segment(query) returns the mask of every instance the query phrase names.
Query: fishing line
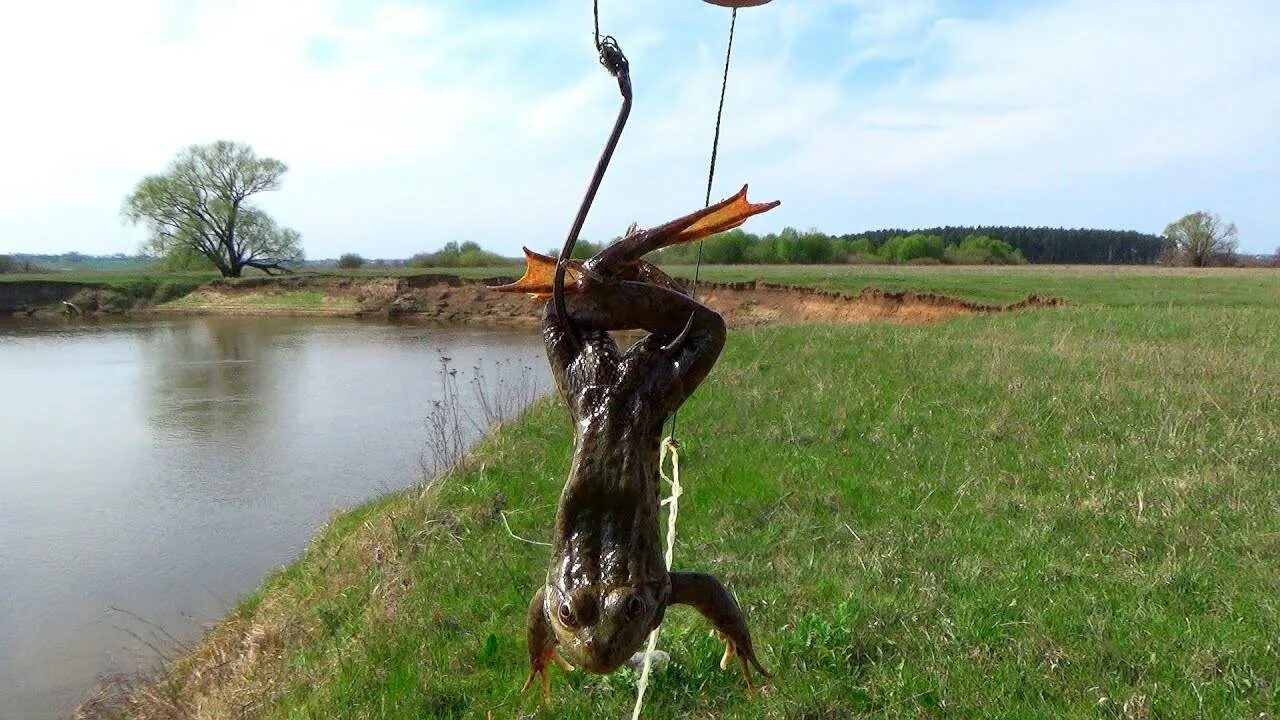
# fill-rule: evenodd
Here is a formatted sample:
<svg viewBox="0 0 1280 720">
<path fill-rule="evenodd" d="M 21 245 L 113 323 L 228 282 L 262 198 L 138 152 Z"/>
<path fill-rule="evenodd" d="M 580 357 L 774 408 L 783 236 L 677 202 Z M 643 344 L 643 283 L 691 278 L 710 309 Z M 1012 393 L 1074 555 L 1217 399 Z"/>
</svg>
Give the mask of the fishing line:
<svg viewBox="0 0 1280 720">
<path fill-rule="evenodd" d="M 683 492 L 679 476 L 679 445 L 676 439 L 679 408 L 673 414 L 670 434 L 661 445 L 659 468 L 661 478 L 671 486 L 671 494 L 662 502 L 668 509 L 666 547 L 664 559 L 668 571 L 672 568 L 679 500 Z M 709 208 L 718 153 L 736 23 L 737 7 L 732 12 L 722 79 L 722 84 L 716 118 L 704 203 Z M 650 634 L 637 687 L 637 695 L 631 720 L 639 720 L 642 711 L 660 628 L 655 628 Z M 699 241 L 698 255 L 690 298 L 696 301 L 704 241 Z M 671 459 L 671 473 L 669 478 L 664 469 L 669 455 Z"/>
<path fill-rule="evenodd" d="M 722 84 L 717 111 L 707 179 L 704 207 L 709 207 L 718 155 L 718 147 L 720 140 L 723 115 L 727 91 L 727 87 L 736 27 L 737 8 L 733 8 L 723 69 Z M 705 240 L 699 240 L 698 245 L 698 252 L 694 276 L 691 288 L 691 299 L 696 300 Z M 679 408 L 673 413 L 669 440 L 676 443 Z"/>
</svg>

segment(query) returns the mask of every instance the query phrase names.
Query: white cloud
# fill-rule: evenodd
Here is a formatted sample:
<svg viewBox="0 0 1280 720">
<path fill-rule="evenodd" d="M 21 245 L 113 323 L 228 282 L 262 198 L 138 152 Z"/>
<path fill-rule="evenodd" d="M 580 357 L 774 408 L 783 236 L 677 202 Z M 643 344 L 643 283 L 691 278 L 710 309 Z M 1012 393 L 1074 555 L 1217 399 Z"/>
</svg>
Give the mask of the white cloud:
<svg viewBox="0 0 1280 720">
<path fill-rule="evenodd" d="M 1280 109 L 1280 56 L 1268 35 L 1280 11 L 1263 3 L 1081 2 L 1052 3 L 1008 17 L 980 20 L 938 19 L 930 25 L 925 59 L 938 69 L 856 98 L 844 94 L 830 111 L 805 120 L 811 130 L 799 137 L 779 135 L 772 141 L 795 145 L 795 152 L 765 173 L 768 177 L 814 175 L 820 181 L 807 188 L 794 223 L 825 213 L 824 206 L 844 205 L 842 227 L 905 226 L 969 222 L 1017 222 L 1134 227 L 1151 231 L 1194 207 L 1212 205 L 1255 233 L 1245 242 L 1261 249 L 1275 243 L 1276 211 L 1232 190 L 1240 184 L 1276 181 L 1253 169 L 1259 158 L 1275 158 L 1280 145 L 1269 125 Z M 795 90 L 754 102 L 809 109 L 811 103 Z M 1116 202 L 1116 192 L 1128 196 L 1130 203 Z"/>
<path fill-rule="evenodd" d="M 346 4 L 317 0 L 190 5 L 124 0 L 110 4 L 6 6 L 0 13 L 0 81 L 10 100 L 0 122 L 0 251 L 132 251 L 141 232 L 121 226 L 117 212 L 124 195 L 145 173 L 158 172 L 183 145 L 222 138 L 242 141 L 291 164 L 284 189 L 264 201 L 280 220 L 301 230 L 309 255 L 403 256 L 453 240 L 473 239 L 511 254 L 522 244 L 543 248 L 559 245 L 617 107 L 616 87 L 594 63 L 587 12 L 579 1 L 559 0 L 483 17 L 470 5 Z M 1268 34 L 1280 18 L 1273 3 L 1061 0 L 985 18 L 964 17 L 938 3 L 855 0 L 781 1 L 741 14 L 716 194 L 749 180 L 760 198 L 781 197 L 785 205 L 752 226 L 816 225 L 837 233 L 873 227 L 988 222 L 1115 226 L 1152 230 L 1191 209 L 1208 206 L 1240 224 L 1246 247 L 1274 247 L 1277 141 L 1270 125 L 1280 113 L 1280 55 Z M 634 67 L 638 103 L 587 230 L 589 238 L 610 238 L 633 220 L 656 223 L 701 203 L 727 14 L 686 0 L 657 0 L 643 5 L 602 2 L 604 29 L 619 35 Z"/>
</svg>

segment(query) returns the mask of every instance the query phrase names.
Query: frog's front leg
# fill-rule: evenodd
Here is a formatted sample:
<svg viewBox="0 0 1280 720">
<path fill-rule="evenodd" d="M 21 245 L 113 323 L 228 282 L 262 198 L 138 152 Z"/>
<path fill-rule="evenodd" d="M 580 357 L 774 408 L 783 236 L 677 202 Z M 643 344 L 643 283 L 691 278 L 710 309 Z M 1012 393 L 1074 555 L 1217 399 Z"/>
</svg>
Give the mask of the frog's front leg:
<svg viewBox="0 0 1280 720">
<path fill-rule="evenodd" d="M 567 672 L 575 669 L 560 656 L 556 649 L 557 642 L 545 609 L 545 585 L 535 593 L 528 608 L 526 632 L 530 662 L 530 672 L 521 692 L 528 690 L 535 678 L 540 679 L 544 701 L 550 701 L 550 684 L 548 672 L 549 663 L 554 662 Z"/>
<path fill-rule="evenodd" d="M 720 665 L 726 669 L 735 655 L 741 662 L 743 675 L 748 687 L 754 687 L 749 668 L 754 667 L 763 677 L 773 677 L 759 662 L 755 654 L 749 630 L 742 612 L 737 602 L 717 579 L 704 573 L 684 572 L 670 572 L 671 592 L 669 604 L 685 604 L 693 607 L 712 623 L 726 641 L 726 649 Z"/>
</svg>

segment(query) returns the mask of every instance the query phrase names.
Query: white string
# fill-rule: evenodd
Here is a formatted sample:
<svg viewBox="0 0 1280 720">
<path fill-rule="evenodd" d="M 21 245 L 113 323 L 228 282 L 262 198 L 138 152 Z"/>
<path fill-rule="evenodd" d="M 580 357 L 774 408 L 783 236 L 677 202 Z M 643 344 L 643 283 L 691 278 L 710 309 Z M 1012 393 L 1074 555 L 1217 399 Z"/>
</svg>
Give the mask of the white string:
<svg viewBox="0 0 1280 720">
<path fill-rule="evenodd" d="M 672 437 L 667 437 L 662 443 L 660 453 L 660 477 L 671 486 L 671 494 L 660 504 L 668 506 L 666 548 L 664 557 L 667 570 L 671 570 L 673 558 L 679 497 L 683 494 L 679 476 L 679 458 L 678 447 Z M 631 720 L 638 720 L 642 712 L 644 698 L 647 690 L 652 660 L 659 633 L 659 628 L 654 628 L 649 637 L 641 673 L 637 688 L 637 696 Z M 669 478 L 664 470 L 669 451 L 671 458 L 671 475 Z"/>
<path fill-rule="evenodd" d="M 513 539 L 534 545 L 552 547 L 554 543 L 532 540 L 515 534 L 512 530 L 509 524 L 506 511 L 500 511 L 500 515 L 507 532 Z"/>
<path fill-rule="evenodd" d="M 676 430 L 678 411 L 672 416 L 671 435 L 665 438 L 661 446 L 659 470 L 661 476 L 671 487 L 671 495 L 661 502 L 668 507 L 668 523 L 665 562 L 668 571 L 672 568 L 679 498 L 682 493 L 679 477 L 679 461 L 678 446 L 674 438 Z M 736 6 L 732 13 L 722 84 L 709 169 L 705 205 L 709 206 L 716 163 L 736 22 L 737 10 Z M 643 708 L 644 698 L 647 690 L 652 661 L 660 628 L 655 628 L 649 636 L 640 679 L 637 688 L 637 696 L 631 720 L 639 720 Z M 692 296 L 696 301 L 696 289 L 702 261 L 703 244 L 700 242 Z M 663 470 L 669 450 L 671 457 L 671 477 L 667 476 Z"/>
</svg>

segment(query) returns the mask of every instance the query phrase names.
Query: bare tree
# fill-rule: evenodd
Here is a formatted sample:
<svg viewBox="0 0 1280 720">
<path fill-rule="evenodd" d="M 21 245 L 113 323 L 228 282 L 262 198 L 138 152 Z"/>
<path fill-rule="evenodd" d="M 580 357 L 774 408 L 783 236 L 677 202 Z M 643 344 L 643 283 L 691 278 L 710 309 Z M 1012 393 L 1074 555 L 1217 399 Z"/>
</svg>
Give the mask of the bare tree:
<svg viewBox="0 0 1280 720">
<path fill-rule="evenodd" d="M 146 225 L 152 234 L 144 246 L 144 252 L 163 256 L 180 249 L 190 249 L 207 257 L 225 277 L 239 277 L 246 266 L 270 273 L 275 270 L 287 270 L 287 264 L 300 261 L 303 256 L 297 231 L 277 225 L 266 213 L 248 204 L 248 199 L 258 193 L 278 189 L 287 166 L 278 160 L 258 157 L 249 146 L 220 140 L 209 145 L 193 145 L 179 153 L 166 172 L 143 179 L 125 202 L 124 215 L 132 223 Z"/>
<path fill-rule="evenodd" d="M 1229 262 L 1234 255 L 1237 245 L 1237 230 L 1234 224 L 1224 222 L 1219 215 L 1205 211 L 1199 211 L 1187 215 L 1166 227 L 1163 234 L 1166 240 L 1166 252 L 1181 263 L 1199 267 L 1207 266 L 1216 261 Z"/>
</svg>

